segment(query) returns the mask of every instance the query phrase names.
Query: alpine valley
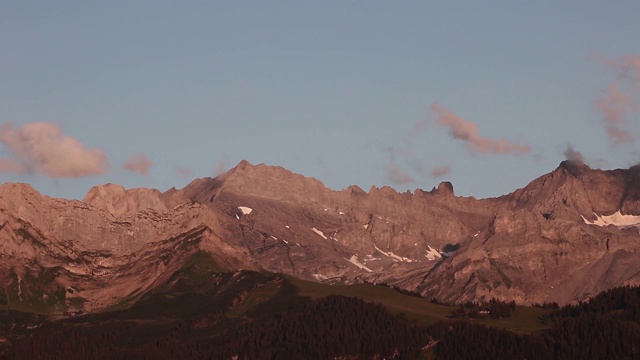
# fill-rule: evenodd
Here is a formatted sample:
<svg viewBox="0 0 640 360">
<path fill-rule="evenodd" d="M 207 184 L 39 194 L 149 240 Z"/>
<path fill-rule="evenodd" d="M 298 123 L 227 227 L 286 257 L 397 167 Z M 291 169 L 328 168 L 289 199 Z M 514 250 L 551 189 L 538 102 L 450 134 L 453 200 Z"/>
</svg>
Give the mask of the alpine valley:
<svg viewBox="0 0 640 360">
<path fill-rule="evenodd" d="M 29 184 L 7 183 L 0 186 L 0 310 L 4 310 L 0 335 L 0 353 L 9 358 L 91 358 L 199 358 L 198 353 L 179 352 L 182 343 L 215 344 L 220 358 L 262 358 L 241 343 L 232 342 L 234 331 L 254 334 L 257 342 L 268 336 L 256 329 L 257 324 L 276 330 L 285 319 L 288 325 L 326 308 L 345 321 L 362 309 L 375 313 L 381 303 L 385 314 L 404 314 L 403 318 L 378 316 L 397 337 L 396 345 L 417 337 L 415 328 L 405 328 L 396 321 L 428 325 L 448 317 L 457 304 L 500 302 L 529 306 L 554 302 L 561 306 L 579 303 L 615 287 L 640 285 L 640 167 L 606 171 L 591 168 L 580 162 L 564 161 L 554 170 L 506 196 L 483 199 L 455 196 L 453 185 L 445 181 L 432 190 L 400 193 L 389 187 L 362 189 L 353 185 L 339 192 L 327 188 L 319 181 L 278 167 L 243 161 L 220 177 L 196 179 L 181 190 L 127 189 L 110 183 L 92 188 L 82 201 L 59 199 L 41 195 Z M 377 349 L 375 340 L 371 349 L 339 350 L 317 358 L 388 358 L 409 357 L 405 351 Z M 81 324 L 108 324 L 108 329 L 89 345 L 82 345 L 82 335 L 97 331 L 94 325 L 82 328 Z M 269 342 L 256 346 L 266 358 L 288 358 L 302 353 L 268 352 Z M 432 355 L 437 340 L 415 343 L 416 353 Z M 162 350 L 162 344 L 171 344 L 175 352 L 152 350 L 150 343 Z M 357 296 L 362 304 L 353 306 L 349 296 Z M 128 350 L 104 352 L 119 346 Z"/>
</svg>

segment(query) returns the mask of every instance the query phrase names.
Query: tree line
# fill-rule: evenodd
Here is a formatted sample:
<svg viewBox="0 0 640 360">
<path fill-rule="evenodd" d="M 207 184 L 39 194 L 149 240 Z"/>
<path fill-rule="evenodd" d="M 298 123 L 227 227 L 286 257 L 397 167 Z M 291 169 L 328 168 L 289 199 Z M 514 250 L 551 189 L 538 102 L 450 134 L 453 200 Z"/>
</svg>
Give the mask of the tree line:
<svg viewBox="0 0 640 360">
<path fill-rule="evenodd" d="M 627 286 L 606 291 L 588 301 L 562 307 L 551 312 L 540 320 L 550 324 L 551 329 L 540 333 L 524 335 L 455 318 L 429 326 L 418 326 L 391 314 L 381 305 L 349 297 L 331 296 L 315 300 L 308 299 L 292 305 L 287 311 L 246 321 L 227 317 L 218 311 L 213 312 L 208 318 L 196 317 L 168 321 L 146 322 L 131 320 L 109 320 L 94 324 L 56 325 L 46 326 L 14 345 L 12 354 L 5 354 L 8 358 L 23 359 L 239 359 L 383 359 L 420 359 L 428 354 L 437 359 L 640 359 L 640 288 Z M 497 311 L 513 311 L 512 305 L 495 301 L 480 305 L 471 303 L 461 306 L 464 311 L 486 307 Z"/>
</svg>

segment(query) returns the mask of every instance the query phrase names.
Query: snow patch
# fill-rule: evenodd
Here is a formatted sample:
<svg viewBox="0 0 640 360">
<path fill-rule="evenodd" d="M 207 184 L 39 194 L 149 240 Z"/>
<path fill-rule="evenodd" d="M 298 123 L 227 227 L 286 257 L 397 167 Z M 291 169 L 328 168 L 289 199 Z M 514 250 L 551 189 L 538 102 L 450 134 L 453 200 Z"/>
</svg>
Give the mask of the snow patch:
<svg viewBox="0 0 640 360">
<path fill-rule="evenodd" d="M 253 210 L 252 208 L 241 206 L 239 206 L 238 209 L 242 211 L 243 215 L 249 215 Z"/>
<path fill-rule="evenodd" d="M 326 280 L 329 278 L 321 274 L 317 273 L 316 274 L 312 274 L 312 275 L 317 281 L 321 281 Z"/>
<path fill-rule="evenodd" d="M 324 234 L 323 232 L 319 230 L 314 227 L 313 226 L 311 230 L 320 236 L 325 239 L 328 239 Z"/>
<path fill-rule="evenodd" d="M 289 225 L 285 225 L 286 228 L 289 229 L 290 229 Z"/>
<path fill-rule="evenodd" d="M 613 225 L 620 228 L 637 227 L 640 229 L 640 216 L 630 215 L 622 215 L 619 209 L 618 211 L 610 215 L 601 216 L 594 213 L 596 217 L 596 221 L 590 221 L 582 216 L 583 221 L 587 224 L 592 225 L 603 227 Z"/>
<path fill-rule="evenodd" d="M 365 225 L 362 225 L 364 229 L 368 229 L 368 224 L 363 224 Z"/>
<path fill-rule="evenodd" d="M 426 250 L 427 252 L 425 255 L 425 257 L 429 260 L 435 260 L 441 258 L 442 256 L 438 251 L 430 246 L 428 246 L 428 250 Z"/>
<path fill-rule="evenodd" d="M 352 255 L 350 259 L 343 258 L 348 261 L 362 270 L 372 273 L 373 271 L 359 261 L 357 256 L 356 255 Z"/>
<path fill-rule="evenodd" d="M 391 258 L 393 260 L 397 262 L 399 261 L 402 262 L 406 262 L 410 263 L 416 261 L 418 261 L 405 257 L 399 256 L 390 251 L 388 252 L 383 251 L 374 244 L 375 249 L 384 255 Z"/>
<path fill-rule="evenodd" d="M 346 213 L 341 211 L 340 210 L 339 215 L 343 215 Z"/>
<path fill-rule="evenodd" d="M 21 295 L 22 295 L 22 291 L 21 287 L 22 279 L 19 275 L 16 274 L 17 280 L 18 293 L 17 295 L 20 300 L 22 300 Z"/>
<path fill-rule="evenodd" d="M 288 244 L 288 241 L 284 239 L 281 239 L 283 243 L 284 242 L 286 244 Z"/>
</svg>

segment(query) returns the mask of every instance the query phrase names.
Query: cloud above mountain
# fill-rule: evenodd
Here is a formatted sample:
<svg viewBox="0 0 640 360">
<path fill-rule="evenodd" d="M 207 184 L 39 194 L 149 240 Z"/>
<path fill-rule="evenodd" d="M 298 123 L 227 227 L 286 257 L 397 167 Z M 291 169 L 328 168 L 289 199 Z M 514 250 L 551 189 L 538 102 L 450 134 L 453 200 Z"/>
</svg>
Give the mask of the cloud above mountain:
<svg viewBox="0 0 640 360">
<path fill-rule="evenodd" d="M 604 64 L 612 68 L 617 72 L 620 79 L 622 79 L 638 83 L 640 83 L 640 55 L 624 55 L 616 59 L 607 59 L 601 60 Z"/>
<path fill-rule="evenodd" d="M 637 139 L 629 125 L 633 122 L 633 117 L 640 115 L 640 105 L 638 101 L 640 94 L 640 56 L 634 55 L 625 55 L 615 59 L 602 59 L 599 55 L 595 55 L 594 59 L 599 62 L 612 69 L 617 73 L 617 79 L 611 82 L 604 93 L 596 98 L 595 103 L 596 108 L 602 115 L 602 122 L 607 135 L 614 146 L 620 145 L 624 143 L 635 143 Z"/>
<path fill-rule="evenodd" d="M 0 173 L 9 173 L 22 174 L 27 172 L 27 168 L 13 159 L 9 158 L 0 158 Z"/>
<path fill-rule="evenodd" d="M 585 163 L 585 159 L 584 157 L 579 151 L 575 150 L 571 144 L 567 144 L 566 148 L 563 153 L 565 157 L 566 160 L 577 161 L 584 163 Z"/>
<path fill-rule="evenodd" d="M 402 170 L 396 163 L 390 163 L 387 169 L 387 176 L 389 181 L 396 184 L 404 184 L 413 183 L 414 179 L 407 173 Z"/>
<path fill-rule="evenodd" d="M 131 158 L 122 166 L 125 170 L 133 172 L 142 175 L 148 175 L 149 169 L 153 164 L 149 158 L 144 154 L 136 154 L 131 156 Z"/>
<path fill-rule="evenodd" d="M 105 153 L 97 149 L 88 149 L 79 141 L 63 134 L 62 130 L 57 124 L 44 122 L 33 122 L 17 127 L 12 123 L 7 122 L 0 129 L 0 141 L 10 154 L 10 156 L 0 159 L 0 172 L 17 173 L 39 173 L 54 178 L 78 178 L 105 173 L 109 167 Z"/>
<path fill-rule="evenodd" d="M 432 112 L 436 115 L 436 124 L 440 126 L 449 128 L 449 134 L 453 139 L 460 140 L 466 143 L 469 152 L 481 154 L 525 154 L 531 152 L 531 146 L 525 144 L 521 144 L 505 138 L 493 139 L 479 135 L 478 124 L 466 120 L 445 109 L 435 102 L 431 107 Z"/>
<path fill-rule="evenodd" d="M 625 127 L 628 122 L 628 113 L 633 110 L 634 103 L 634 99 L 628 94 L 623 93 L 615 83 L 609 86 L 605 95 L 596 99 L 596 106 L 603 116 L 603 124 L 607 134 L 614 145 L 619 145 L 623 143 L 631 143 L 635 142 L 635 137 Z"/>
<path fill-rule="evenodd" d="M 173 168 L 175 173 L 179 176 L 185 178 L 190 178 L 193 174 L 193 170 L 189 168 L 182 166 L 183 165 L 174 164 Z"/>
<path fill-rule="evenodd" d="M 432 178 L 439 178 L 451 173 L 451 168 L 448 166 L 438 166 L 434 168 L 433 168 L 429 174 Z"/>
</svg>

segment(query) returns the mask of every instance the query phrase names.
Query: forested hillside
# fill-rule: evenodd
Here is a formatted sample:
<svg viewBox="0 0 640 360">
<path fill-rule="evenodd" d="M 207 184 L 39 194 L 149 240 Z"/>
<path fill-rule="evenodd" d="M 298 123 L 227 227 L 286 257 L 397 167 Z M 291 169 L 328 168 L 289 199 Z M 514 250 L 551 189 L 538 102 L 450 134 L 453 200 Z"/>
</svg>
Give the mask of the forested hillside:
<svg viewBox="0 0 640 360">
<path fill-rule="evenodd" d="M 640 287 L 622 287 L 607 291 L 588 301 L 548 311 L 536 321 L 547 324 L 548 329 L 525 334 L 499 328 L 499 322 L 492 323 L 491 314 L 460 317 L 460 307 L 450 307 L 451 318 L 425 326 L 403 316 L 392 315 L 382 304 L 357 298 L 332 295 L 313 299 L 297 295 L 298 290 L 284 279 L 251 272 L 221 275 L 216 289 L 196 288 L 191 281 L 180 280 L 169 292 L 152 294 L 131 308 L 48 323 L 43 318 L 15 312 L 5 312 L 3 321 L 23 321 L 33 324 L 18 330 L 5 329 L 3 347 L 6 358 L 27 359 L 289 359 L 297 358 L 314 359 L 344 358 L 349 359 L 631 359 L 640 357 Z M 499 309 L 505 306 L 494 302 L 479 305 L 481 309 Z M 512 313 L 527 312 L 528 308 L 517 307 Z M 188 298 L 188 307 L 179 307 Z"/>
</svg>

